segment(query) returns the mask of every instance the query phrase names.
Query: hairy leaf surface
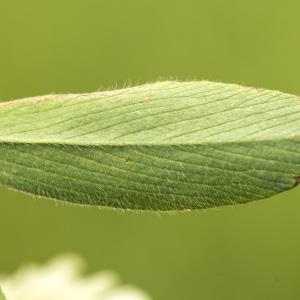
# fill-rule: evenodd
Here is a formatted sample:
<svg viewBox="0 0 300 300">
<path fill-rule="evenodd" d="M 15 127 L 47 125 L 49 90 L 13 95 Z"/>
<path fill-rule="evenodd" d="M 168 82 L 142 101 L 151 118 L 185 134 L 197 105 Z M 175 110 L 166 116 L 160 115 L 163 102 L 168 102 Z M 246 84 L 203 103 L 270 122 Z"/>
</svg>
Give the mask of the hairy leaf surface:
<svg viewBox="0 0 300 300">
<path fill-rule="evenodd" d="M 83 204 L 133 209 L 164 210 L 196 209 L 231 204 L 237 204 L 268 197 L 294 187 L 300 175 L 300 98 L 279 92 L 204 81 L 192 82 L 162 82 L 113 91 L 83 94 L 52 95 L 0 103 L 0 181 L 2 185 L 40 196 Z"/>
</svg>

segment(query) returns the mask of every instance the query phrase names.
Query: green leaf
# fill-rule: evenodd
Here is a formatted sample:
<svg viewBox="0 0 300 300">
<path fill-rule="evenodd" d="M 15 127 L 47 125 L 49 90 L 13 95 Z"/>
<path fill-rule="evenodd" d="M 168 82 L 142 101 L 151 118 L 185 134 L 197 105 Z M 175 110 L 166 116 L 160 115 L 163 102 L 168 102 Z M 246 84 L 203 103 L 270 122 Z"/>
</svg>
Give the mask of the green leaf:
<svg viewBox="0 0 300 300">
<path fill-rule="evenodd" d="M 0 289 L 0 300 L 6 300 L 4 293 L 3 294 L 1 287 Z"/>
<path fill-rule="evenodd" d="M 200 81 L 196 82 L 162 82 L 113 91 L 82 94 L 52 95 L 8 102 L 0 104 L 0 181 L 2 185 L 40 196 L 78 203 L 132 209 L 165 210 L 194 209 L 241 203 L 268 197 L 294 187 L 299 180 L 300 172 L 300 98 L 275 91 L 242 87 L 237 85 Z"/>
</svg>

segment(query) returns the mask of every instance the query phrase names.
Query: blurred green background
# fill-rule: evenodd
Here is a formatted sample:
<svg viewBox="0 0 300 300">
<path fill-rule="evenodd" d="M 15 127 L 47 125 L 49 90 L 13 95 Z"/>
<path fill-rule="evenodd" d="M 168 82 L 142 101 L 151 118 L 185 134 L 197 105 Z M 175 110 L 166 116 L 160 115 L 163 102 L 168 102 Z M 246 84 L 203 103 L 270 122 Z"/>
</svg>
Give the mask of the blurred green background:
<svg viewBox="0 0 300 300">
<path fill-rule="evenodd" d="M 244 0 L 187 0 L 183 1 L 167 0 L 72 0 L 18 1 L 0 0 L 0 99 L 4 101 L 12 99 L 51 93 L 86 92 L 162 79 L 206 79 L 275 89 L 300 95 L 300 2 L 295 0 Z M 269 199 L 236 207 L 230 207 L 181 214 L 122 213 L 105 209 L 76 207 L 71 205 L 42 200 L 4 189 L 0 189 L 0 271 L 14 271 L 20 264 L 30 261 L 42 262 L 54 255 L 64 252 L 79 252 L 88 262 L 89 270 L 112 269 L 120 273 L 124 282 L 136 284 L 147 291 L 157 300 L 202 299 L 209 300 L 300 299 L 299 271 L 300 265 L 300 188 L 291 191 Z"/>
</svg>

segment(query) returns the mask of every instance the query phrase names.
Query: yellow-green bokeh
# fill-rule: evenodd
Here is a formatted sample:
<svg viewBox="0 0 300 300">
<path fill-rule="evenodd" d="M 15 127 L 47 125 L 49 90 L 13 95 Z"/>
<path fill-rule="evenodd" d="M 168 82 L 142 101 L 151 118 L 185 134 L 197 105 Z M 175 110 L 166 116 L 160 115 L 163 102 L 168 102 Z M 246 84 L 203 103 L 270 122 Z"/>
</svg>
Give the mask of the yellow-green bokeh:
<svg viewBox="0 0 300 300">
<path fill-rule="evenodd" d="M 206 79 L 276 89 L 300 95 L 300 2 L 295 0 L 226 0 L 184 0 L 72 0 L 18 1 L 0 0 L 0 100 L 4 100 L 58 92 L 85 92 L 163 79 Z M 124 280 L 138 285 L 146 290 L 157 300 L 180 300 L 184 299 L 229 300 L 300 299 L 299 275 L 300 261 L 300 190 L 296 189 L 273 198 L 232 208 L 231 207 L 173 215 L 144 213 L 124 213 L 94 208 L 80 208 L 51 201 L 40 200 L 20 193 L 0 189 L 0 271 L 11 271 L 26 261 L 43 261 L 60 252 L 76 252 L 85 256 L 91 270 L 113 269 L 119 272 Z"/>
</svg>

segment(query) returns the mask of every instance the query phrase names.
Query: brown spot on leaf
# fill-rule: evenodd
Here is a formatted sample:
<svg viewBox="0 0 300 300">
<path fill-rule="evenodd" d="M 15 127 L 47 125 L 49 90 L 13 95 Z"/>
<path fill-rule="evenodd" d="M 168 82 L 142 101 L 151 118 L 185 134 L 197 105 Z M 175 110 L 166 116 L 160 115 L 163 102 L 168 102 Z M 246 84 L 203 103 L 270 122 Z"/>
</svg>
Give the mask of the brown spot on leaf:
<svg viewBox="0 0 300 300">
<path fill-rule="evenodd" d="M 300 176 L 297 176 L 293 179 L 295 179 L 295 185 L 293 186 L 298 186 L 296 185 L 300 184 Z"/>
</svg>

